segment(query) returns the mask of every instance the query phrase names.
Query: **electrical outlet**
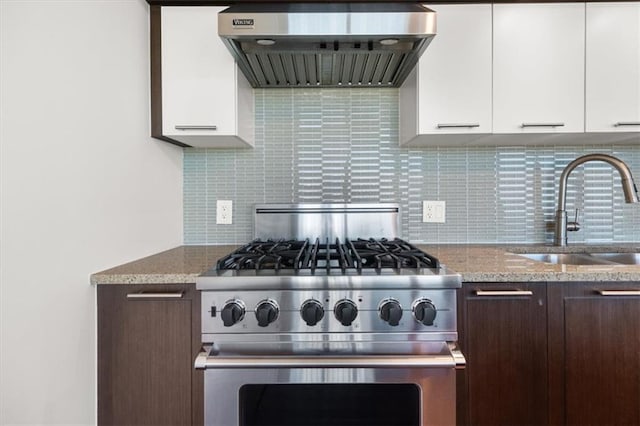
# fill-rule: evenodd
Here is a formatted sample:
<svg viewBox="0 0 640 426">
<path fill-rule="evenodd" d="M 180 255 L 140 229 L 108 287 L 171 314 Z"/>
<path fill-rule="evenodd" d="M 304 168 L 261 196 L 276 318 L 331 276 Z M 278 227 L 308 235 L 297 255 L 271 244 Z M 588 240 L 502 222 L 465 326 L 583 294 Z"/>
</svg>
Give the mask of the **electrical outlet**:
<svg viewBox="0 0 640 426">
<path fill-rule="evenodd" d="M 232 200 L 217 200 L 216 207 L 216 224 L 232 224 Z"/>
<path fill-rule="evenodd" d="M 445 213 L 446 205 L 445 201 L 423 201 L 423 222 L 434 223 L 445 223 Z"/>
</svg>

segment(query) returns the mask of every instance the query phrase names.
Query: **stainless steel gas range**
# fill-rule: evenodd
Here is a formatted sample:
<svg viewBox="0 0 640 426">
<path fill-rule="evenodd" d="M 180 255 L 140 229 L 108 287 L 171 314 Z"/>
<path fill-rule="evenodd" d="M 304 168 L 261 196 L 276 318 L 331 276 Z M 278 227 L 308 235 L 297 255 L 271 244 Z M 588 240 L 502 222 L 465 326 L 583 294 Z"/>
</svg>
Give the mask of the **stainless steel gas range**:
<svg viewBox="0 0 640 426">
<path fill-rule="evenodd" d="M 196 368 L 205 369 L 205 424 L 219 426 L 298 425 L 455 425 L 455 370 L 464 367 L 464 358 L 456 347 L 456 291 L 461 285 L 461 276 L 449 270 L 434 257 L 399 238 L 399 206 L 394 204 L 310 204 L 288 205 L 271 204 L 255 206 L 255 240 L 224 257 L 211 269 L 198 278 L 196 284 L 202 295 L 202 337 L 205 350 L 196 358 Z"/>
</svg>

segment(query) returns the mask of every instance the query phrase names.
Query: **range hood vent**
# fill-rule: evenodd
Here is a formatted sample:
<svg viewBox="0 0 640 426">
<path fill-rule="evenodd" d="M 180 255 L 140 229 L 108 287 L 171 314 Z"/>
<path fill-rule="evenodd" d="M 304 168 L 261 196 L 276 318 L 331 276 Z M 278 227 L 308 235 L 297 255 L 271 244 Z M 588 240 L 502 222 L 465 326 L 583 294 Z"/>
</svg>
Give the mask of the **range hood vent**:
<svg viewBox="0 0 640 426">
<path fill-rule="evenodd" d="M 306 3 L 291 4 L 262 3 L 258 4 L 240 4 L 227 8 L 218 14 L 219 35 L 234 56 L 240 68 L 254 88 L 328 87 L 399 87 L 416 64 L 420 56 L 435 35 L 436 21 L 434 12 L 418 4 L 406 3 Z"/>
</svg>

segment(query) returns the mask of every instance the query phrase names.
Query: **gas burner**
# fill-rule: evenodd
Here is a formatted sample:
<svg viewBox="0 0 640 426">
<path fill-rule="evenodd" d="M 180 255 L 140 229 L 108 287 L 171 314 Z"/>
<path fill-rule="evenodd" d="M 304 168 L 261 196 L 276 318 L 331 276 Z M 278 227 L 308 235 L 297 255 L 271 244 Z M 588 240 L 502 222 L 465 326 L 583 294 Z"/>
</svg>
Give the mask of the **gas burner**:
<svg viewBox="0 0 640 426">
<path fill-rule="evenodd" d="M 370 239 L 366 240 L 360 239 L 352 242 L 353 250 L 361 257 L 363 265 L 367 265 L 378 269 L 385 268 L 439 268 L 439 263 L 438 259 L 426 253 L 407 242 L 398 238 L 392 240 L 382 239 L 378 240 Z"/>
<path fill-rule="evenodd" d="M 300 261 L 300 253 L 303 252 L 308 244 L 308 241 L 283 240 L 277 241 L 270 240 L 264 241 L 256 240 L 244 246 L 218 261 L 217 268 L 219 270 L 231 269 L 238 270 L 245 270 L 249 269 L 262 270 L 298 269 Z"/>
<path fill-rule="evenodd" d="M 217 270 L 291 270 L 295 271 L 310 270 L 313 274 L 317 269 L 330 270 L 340 270 L 344 273 L 348 270 L 374 269 L 379 270 L 387 268 L 396 269 L 439 268 L 439 262 L 435 257 L 431 256 L 405 241 L 398 238 L 392 240 L 382 239 L 363 239 L 351 240 L 347 239 L 343 244 L 337 237 L 333 244 L 327 239 L 322 242 L 318 238 L 312 243 L 309 239 L 303 240 L 256 240 L 242 247 L 220 260 L 217 265 Z"/>
</svg>

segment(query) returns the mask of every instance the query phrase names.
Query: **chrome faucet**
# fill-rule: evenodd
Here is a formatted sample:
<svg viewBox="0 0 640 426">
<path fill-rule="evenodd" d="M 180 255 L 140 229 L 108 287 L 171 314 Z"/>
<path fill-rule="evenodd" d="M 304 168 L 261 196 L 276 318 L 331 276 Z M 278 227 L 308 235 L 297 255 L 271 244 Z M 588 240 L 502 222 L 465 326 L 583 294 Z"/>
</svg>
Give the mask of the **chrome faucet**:
<svg viewBox="0 0 640 426">
<path fill-rule="evenodd" d="M 563 171 L 560 180 L 558 203 L 555 218 L 554 246 L 567 246 L 567 231 L 576 231 L 580 229 L 578 222 L 567 222 L 566 201 L 566 187 L 569 175 L 576 167 L 584 163 L 592 161 L 602 161 L 607 163 L 614 167 L 620 175 L 626 203 L 635 203 L 639 202 L 638 193 L 629 167 L 621 160 L 613 156 L 605 154 L 594 153 L 585 155 L 577 158 L 567 165 Z"/>
</svg>

